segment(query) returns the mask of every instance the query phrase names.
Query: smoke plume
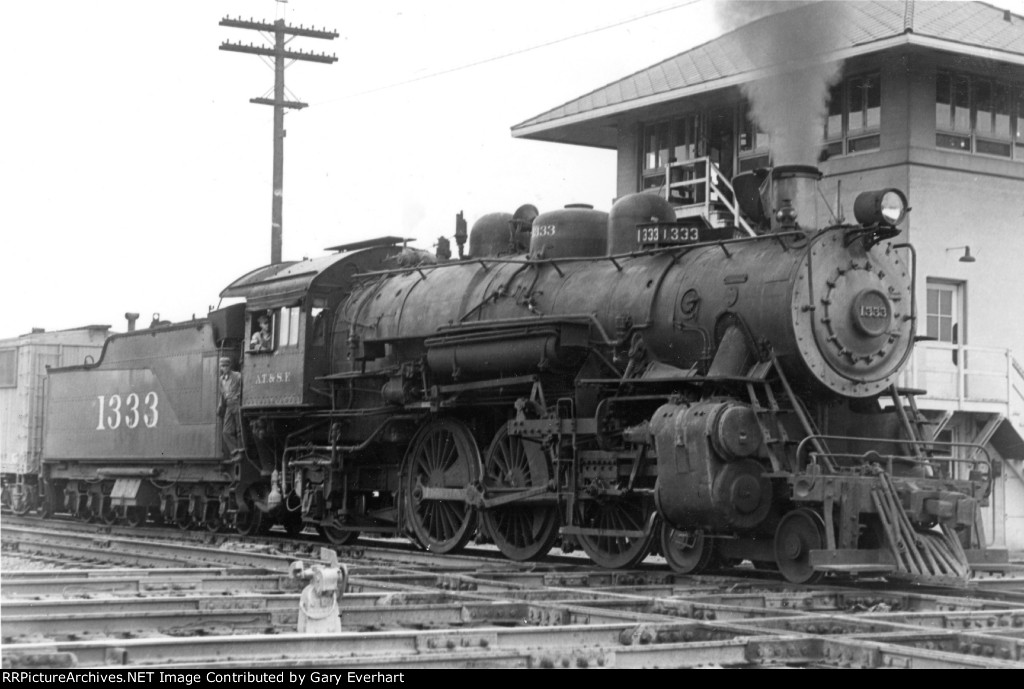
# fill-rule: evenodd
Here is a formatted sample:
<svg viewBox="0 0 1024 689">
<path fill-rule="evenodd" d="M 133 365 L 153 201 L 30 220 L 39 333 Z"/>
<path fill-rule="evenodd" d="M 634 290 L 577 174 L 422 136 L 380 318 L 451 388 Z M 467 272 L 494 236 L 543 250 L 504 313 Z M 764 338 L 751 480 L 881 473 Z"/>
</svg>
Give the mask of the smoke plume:
<svg viewBox="0 0 1024 689">
<path fill-rule="evenodd" d="M 750 117 L 771 139 L 772 164 L 816 164 L 822 143 L 829 91 L 841 76 L 842 62 L 824 62 L 820 57 L 840 44 L 843 13 L 848 10 L 843 2 L 818 3 L 730 0 L 716 3 L 717 18 L 723 30 L 728 31 L 770 15 L 789 10 L 785 15 L 746 29 L 743 44 L 747 56 L 754 65 L 772 69 L 772 74 L 749 83 L 742 89 L 750 103 Z"/>
</svg>

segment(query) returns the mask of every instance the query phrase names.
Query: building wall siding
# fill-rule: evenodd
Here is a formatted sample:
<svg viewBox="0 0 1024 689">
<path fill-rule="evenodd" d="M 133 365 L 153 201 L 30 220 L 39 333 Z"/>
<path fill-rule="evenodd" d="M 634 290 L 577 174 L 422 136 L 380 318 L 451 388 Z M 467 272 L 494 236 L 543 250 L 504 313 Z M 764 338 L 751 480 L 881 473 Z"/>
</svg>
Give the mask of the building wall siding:
<svg viewBox="0 0 1024 689">
<path fill-rule="evenodd" d="M 638 123 L 619 127 L 618 131 L 616 191 L 616 198 L 635 192 L 638 188 L 640 175 L 642 124 Z"/>
</svg>

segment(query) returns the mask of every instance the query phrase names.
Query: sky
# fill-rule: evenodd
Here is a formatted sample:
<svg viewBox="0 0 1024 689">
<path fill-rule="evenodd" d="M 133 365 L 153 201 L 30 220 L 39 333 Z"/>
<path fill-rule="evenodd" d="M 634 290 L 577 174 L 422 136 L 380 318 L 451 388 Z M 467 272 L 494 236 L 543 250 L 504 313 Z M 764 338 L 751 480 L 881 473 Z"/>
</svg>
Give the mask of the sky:
<svg viewBox="0 0 1024 689">
<path fill-rule="evenodd" d="M 511 138 L 512 125 L 720 35 L 712 0 L 520 0 L 515 3 L 424 0 L 381 0 L 371 3 L 328 0 L 180 0 L 174 3 L 57 0 L 13 4 L 5 9 L 7 35 L 0 46 L 5 98 L 5 141 L 0 161 L 4 216 L 0 249 L 0 338 L 98 323 L 125 330 L 125 311 L 177 321 L 204 315 L 230 281 L 270 261 L 273 107 L 248 103 L 251 97 L 272 97 L 273 69 L 258 56 L 218 50 L 222 41 L 267 44 L 258 32 L 218 26 L 223 17 L 272 20 L 338 31 L 333 41 L 296 37 L 288 47 L 337 55 L 336 64 L 294 62 L 286 72 L 287 97 L 310 105 L 285 117 L 282 255 L 286 261 L 323 255 L 325 247 L 385 235 L 402 235 L 429 250 L 441 235 L 451 237 L 458 211 L 468 220 L 531 203 L 543 211 L 583 202 L 607 211 L 615 194 L 615 152 Z M 1024 14 L 1024 0 L 989 2 Z"/>
</svg>

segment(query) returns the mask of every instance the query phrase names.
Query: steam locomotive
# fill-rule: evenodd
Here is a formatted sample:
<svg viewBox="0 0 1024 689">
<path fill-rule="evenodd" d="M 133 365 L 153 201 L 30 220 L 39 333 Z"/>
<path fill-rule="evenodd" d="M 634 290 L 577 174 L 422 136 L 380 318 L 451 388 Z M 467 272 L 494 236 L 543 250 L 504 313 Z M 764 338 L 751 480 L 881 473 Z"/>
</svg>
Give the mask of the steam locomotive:
<svg viewBox="0 0 1024 689">
<path fill-rule="evenodd" d="M 913 247 L 897 241 L 907 199 L 895 188 L 862 193 L 855 202 L 856 223 L 818 223 L 818 169 L 794 164 L 737 177 L 735 193 L 753 233 L 677 219 L 671 204 L 648 192 L 622 197 L 607 213 L 582 205 L 541 213 L 532 206 L 482 216 L 471 228 L 458 216 L 455 259 L 445 239 L 435 254 L 409 248 L 399 236 L 333 247 L 330 256 L 264 266 L 232 282 L 220 296 L 244 300 L 199 319 L 113 335 L 96 364 L 50 370 L 40 493 L 46 510 L 136 524 L 148 519 L 254 534 L 280 523 L 291 535 L 312 527 L 333 544 L 349 544 L 361 534 L 405 536 L 431 552 L 454 553 L 472 539 L 492 544 L 514 561 L 540 558 L 557 543 L 564 552 L 579 548 L 603 568 L 630 568 L 657 551 L 675 572 L 694 573 L 750 561 L 802 584 L 829 572 L 876 573 L 912 579 L 963 581 L 974 558 L 985 557 L 979 514 L 992 485 L 984 448 L 957 454 L 931 439 L 910 390 L 897 388 L 897 376 L 913 347 L 916 325 Z M 242 372 L 241 451 L 224 453 L 217 416 L 217 361 L 227 355 Z M 260 314 L 272 317 L 273 349 L 256 352 L 247 348 Z"/>
</svg>

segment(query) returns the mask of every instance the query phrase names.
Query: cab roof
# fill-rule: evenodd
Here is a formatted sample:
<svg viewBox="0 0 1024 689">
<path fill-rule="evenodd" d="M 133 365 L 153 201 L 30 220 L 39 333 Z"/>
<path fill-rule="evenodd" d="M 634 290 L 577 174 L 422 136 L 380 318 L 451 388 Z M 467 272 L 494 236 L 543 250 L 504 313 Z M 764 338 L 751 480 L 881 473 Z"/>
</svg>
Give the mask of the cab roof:
<svg viewBox="0 0 1024 689">
<path fill-rule="evenodd" d="M 336 246 L 328 249 L 339 252 L 322 257 L 270 264 L 251 271 L 233 281 L 220 294 L 220 298 L 244 297 L 250 308 L 256 309 L 295 305 L 301 301 L 307 293 L 318 288 L 328 289 L 339 284 L 352 275 L 344 275 L 344 264 L 354 251 L 385 246 L 392 246 L 409 240 L 398 237 L 383 237 L 376 239 Z"/>
<path fill-rule="evenodd" d="M 302 299 L 314 285 L 320 277 L 345 258 L 342 253 L 318 258 L 272 264 L 256 269 L 240 277 L 227 286 L 220 294 L 220 298 L 237 297 L 244 297 L 251 306 L 258 307 L 279 306 L 294 303 Z"/>
</svg>

